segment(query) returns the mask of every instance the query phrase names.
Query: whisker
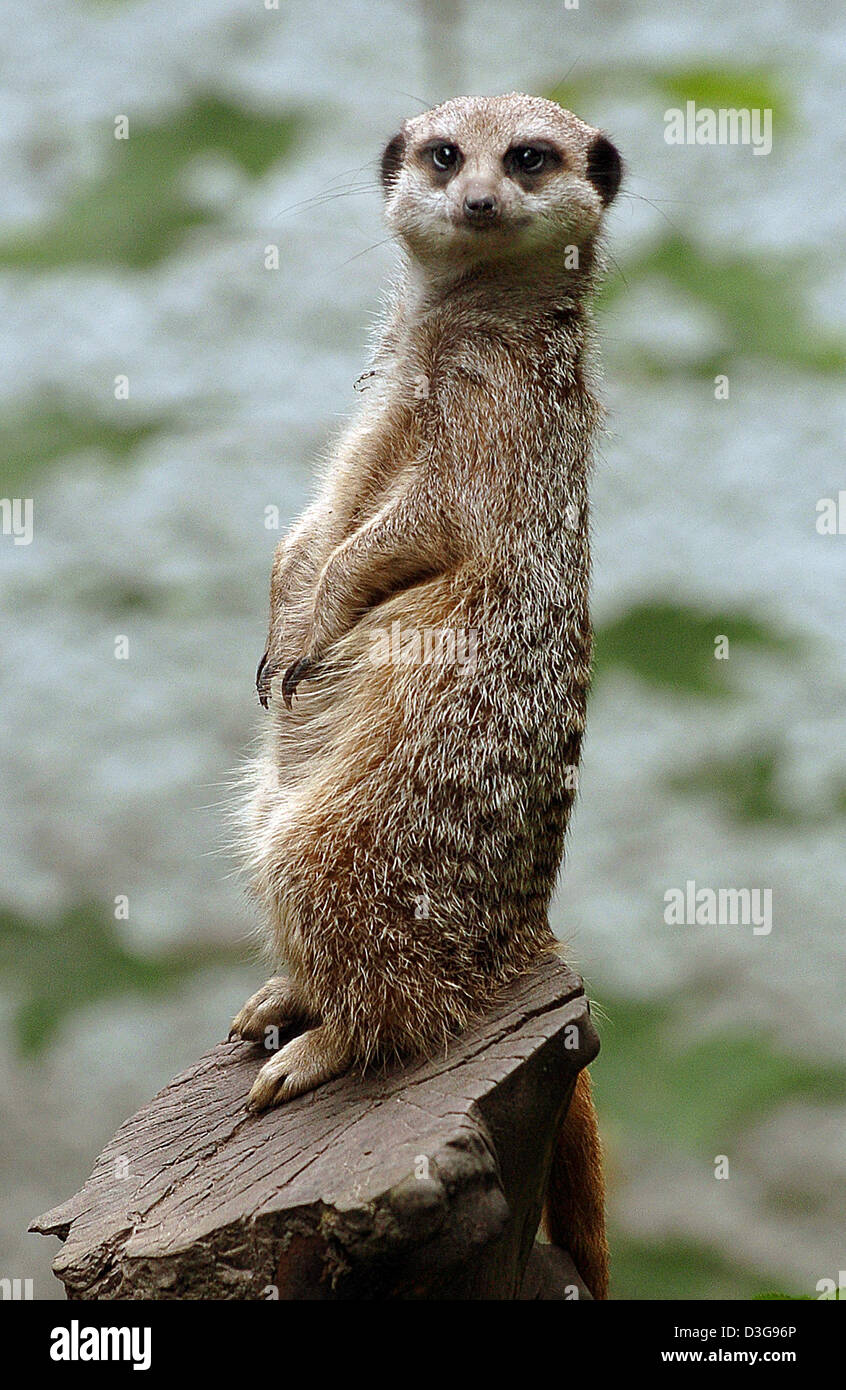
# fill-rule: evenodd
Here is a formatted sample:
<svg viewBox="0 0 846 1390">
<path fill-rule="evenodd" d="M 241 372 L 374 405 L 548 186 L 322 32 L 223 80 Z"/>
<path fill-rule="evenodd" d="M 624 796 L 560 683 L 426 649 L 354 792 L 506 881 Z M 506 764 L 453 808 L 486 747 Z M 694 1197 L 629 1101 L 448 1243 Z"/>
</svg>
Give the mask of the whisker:
<svg viewBox="0 0 846 1390">
<path fill-rule="evenodd" d="M 362 163 L 340 172 L 336 175 L 335 184 L 331 187 L 323 190 L 319 193 L 290 205 L 275 215 L 272 220 L 283 215 L 287 212 L 336 193 L 341 196 L 350 191 L 355 191 L 355 180 L 362 174 L 365 169 L 369 169 L 375 174 L 378 169 L 379 159 L 374 157 L 369 157 Z M 349 180 L 350 187 L 337 189 L 336 185 L 343 180 Z M 361 189 L 376 187 L 374 179 L 373 183 L 369 182 L 361 185 Z"/>
<path fill-rule="evenodd" d="M 389 88 L 383 89 L 395 95 L 399 95 L 416 102 L 424 109 L 430 109 L 436 106 L 437 102 L 426 99 L 423 99 L 418 96 L 397 89 Z"/>
<path fill-rule="evenodd" d="M 275 221 L 289 213 L 309 206 L 316 207 L 339 198 L 350 196 L 357 196 L 366 193 L 373 193 L 377 190 L 373 183 L 362 184 L 362 185 L 332 190 L 326 190 L 289 205 L 272 216 L 271 221 Z"/>
<path fill-rule="evenodd" d="M 337 266 L 333 267 L 333 271 L 336 272 L 344 268 L 362 256 L 373 250 L 377 249 L 391 241 L 395 242 L 399 239 L 393 234 L 391 234 L 386 237 L 374 243 L 355 254 L 347 260 Z"/>
<path fill-rule="evenodd" d="M 551 86 L 552 91 L 557 89 L 557 88 L 566 84 L 575 67 L 582 61 L 582 55 L 575 58 L 562 78 L 557 79 Z"/>
<path fill-rule="evenodd" d="M 680 235 L 684 235 L 683 229 L 676 224 L 654 201 L 641 195 L 624 188 L 621 192 L 623 196 L 637 199 L 653 207 L 666 222 L 670 226 Z"/>
<path fill-rule="evenodd" d="M 630 288 L 628 282 L 620 264 L 612 254 L 606 250 L 605 254 L 607 258 L 615 268 L 620 277 L 625 285 L 626 289 Z"/>
</svg>

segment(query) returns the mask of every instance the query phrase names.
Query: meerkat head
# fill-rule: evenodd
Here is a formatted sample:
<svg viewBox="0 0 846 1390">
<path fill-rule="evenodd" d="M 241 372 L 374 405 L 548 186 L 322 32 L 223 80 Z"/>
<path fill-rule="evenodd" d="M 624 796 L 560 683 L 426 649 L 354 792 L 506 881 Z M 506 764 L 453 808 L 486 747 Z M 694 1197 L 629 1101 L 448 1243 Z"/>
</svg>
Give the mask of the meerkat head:
<svg viewBox="0 0 846 1390">
<path fill-rule="evenodd" d="M 383 152 L 381 172 L 387 222 L 414 259 L 426 266 L 450 265 L 468 269 L 482 263 L 538 255 L 547 267 L 554 266 L 558 253 L 594 241 L 606 209 L 618 192 L 623 168 L 619 153 L 607 137 L 552 101 L 514 93 L 497 97 L 457 98 L 408 120 Z"/>
</svg>

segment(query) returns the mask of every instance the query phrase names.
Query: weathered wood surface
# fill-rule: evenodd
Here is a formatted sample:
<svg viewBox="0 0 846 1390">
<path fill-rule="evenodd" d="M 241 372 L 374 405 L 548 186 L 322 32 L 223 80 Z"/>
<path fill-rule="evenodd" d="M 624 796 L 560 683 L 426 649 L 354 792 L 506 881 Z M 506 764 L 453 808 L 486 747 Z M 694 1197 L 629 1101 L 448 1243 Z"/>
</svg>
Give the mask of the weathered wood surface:
<svg viewBox="0 0 846 1390">
<path fill-rule="evenodd" d="M 71 1298 L 501 1299 L 564 1298 L 568 1283 L 588 1297 L 565 1254 L 534 1244 L 554 1138 L 578 1072 L 599 1050 L 580 979 L 552 956 L 507 993 L 489 1015 L 435 1060 L 364 1078 L 348 1076 L 265 1114 L 248 1115 L 243 1108 L 263 1050 L 245 1042 L 221 1044 L 173 1082 L 118 1130 L 80 1192 L 33 1223 L 32 1230 L 64 1239 L 53 1268 Z"/>
</svg>

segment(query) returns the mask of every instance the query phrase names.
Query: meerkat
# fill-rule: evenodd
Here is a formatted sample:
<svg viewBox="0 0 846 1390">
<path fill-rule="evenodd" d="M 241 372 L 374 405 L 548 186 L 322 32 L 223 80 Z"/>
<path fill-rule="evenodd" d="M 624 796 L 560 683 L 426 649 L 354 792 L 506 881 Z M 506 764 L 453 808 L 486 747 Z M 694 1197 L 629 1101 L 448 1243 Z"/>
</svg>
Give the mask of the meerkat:
<svg viewBox="0 0 846 1390">
<path fill-rule="evenodd" d="M 514 93 L 497 97 L 454 99 L 407 121 L 385 148 L 380 167 L 387 225 L 403 252 L 403 278 L 394 291 L 358 418 L 334 450 L 319 497 L 279 547 L 273 564 L 268 642 L 257 675 L 259 698 L 270 711 L 262 753 L 252 769 L 244 825 L 248 869 L 274 957 L 286 967 L 247 1002 L 233 1023 L 231 1036 L 261 1041 L 268 1027 L 301 1029 L 261 1066 L 247 1104 L 264 1110 L 357 1066 L 432 1052 L 483 1011 L 501 989 L 556 945 L 547 917 L 574 795 L 590 675 L 588 480 L 600 414 L 590 307 L 601 266 L 599 246 L 605 213 L 621 185 L 622 161 L 610 139 L 551 101 Z M 594 1295 L 605 1296 L 607 1273 L 599 1147 L 587 1073 L 582 1073 L 559 1139 L 548 1196 L 547 1225 L 552 1240 L 567 1241 Z M 440 635 L 425 658 L 421 633 Z"/>
</svg>

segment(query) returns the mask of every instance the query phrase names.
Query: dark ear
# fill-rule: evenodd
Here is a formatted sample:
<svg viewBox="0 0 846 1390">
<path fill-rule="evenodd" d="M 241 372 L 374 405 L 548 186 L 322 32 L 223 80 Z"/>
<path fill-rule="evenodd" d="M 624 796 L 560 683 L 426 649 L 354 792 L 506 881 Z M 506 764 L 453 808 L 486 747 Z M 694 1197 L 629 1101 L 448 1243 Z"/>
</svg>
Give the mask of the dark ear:
<svg viewBox="0 0 846 1390">
<path fill-rule="evenodd" d="M 608 138 L 600 134 L 588 149 L 586 177 L 596 188 L 605 206 L 610 204 L 618 192 L 623 174 L 623 162 L 617 149 Z"/>
<path fill-rule="evenodd" d="M 406 145 L 405 135 L 401 130 L 389 141 L 382 154 L 380 172 L 382 186 L 384 191 L 388 193 L 400 170 L 404 157 Z"/>
</svg>

